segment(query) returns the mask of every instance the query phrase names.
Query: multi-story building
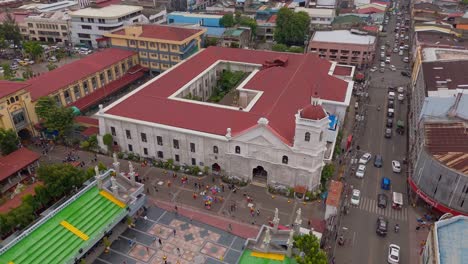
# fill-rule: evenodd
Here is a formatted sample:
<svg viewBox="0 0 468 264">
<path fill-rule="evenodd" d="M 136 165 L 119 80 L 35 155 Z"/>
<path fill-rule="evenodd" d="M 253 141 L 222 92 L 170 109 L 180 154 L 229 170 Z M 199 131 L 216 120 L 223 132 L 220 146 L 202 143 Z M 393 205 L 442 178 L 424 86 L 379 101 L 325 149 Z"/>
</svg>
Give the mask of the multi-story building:
<svg viewBox="0 0 468 264">
<path fill-rule="evenodd" d="M 91 7 L 75 11 L 70 13 L 71 19 L 70 25 L 71 27 L 71 41 L 75 44 L 80 43 L 88 46 L 89 47 L 98 47 L 99 41 L 104 41 L 105 46 L 105 39 L 103 39 L 103 35 L 107 33 L 124 27 L 125 26 L 140 23 L 145 23 L 149 21 L 142 13 L 143 7 L 126 5 L 110 5 L 102 8 L 93 8 Z"/>
<path fill-rule="evenodd" d="M 168 24 L 179 26 L 196 25 L 207 30 L 206 34 L 208 38 L 209 37 L 214 37 L 218 38 L 222 36 L 225 30 L 224 26 L 220 25 L 220 21 L 223 15 L 209 14 L 200 13 L 178 12 L 171 12 L 167 17 Z"/>
<path fill-rule="evenodd" d="M 30 40 L 37 41 L 55 43 L 61 43 L 66 44 L 70 43 L 70 36 L 69 25 L 70 17 L 67 11 L 58 11 L 54 12 L 51 12 L 35 14 L 31 14 L 24 19 L 25 23 L 27 24 L 28 30 L 28 35 L 24 37 Z"/>
<path fill-rule="evenodd" d="M 296 7 L 294 12 L 298 12 L 302 11 L 305 12 L 309 15 L 312 28 L 317 28 L 330 26 L 334 19 L 336 15 L 336 13 L 335 9 L 323 8 L 312 8 Z"/>
<path fill-rule="evenodd" d="M 220 41 L 220 46 L 224 47 L 243 48 L 247 48 L 250 46 L 251 34 L 251 29 L 247 27 L 238 27 L 240 28 L 230 29 L 226 30 L 223 35 Z"/>
<path fill-rule="evenodd" d="M 359 35 L 347 30 L 335 30 L 333 31 L 316 31 L 310 39 L 308 47 L 308 51 L 312 53 L 317 53 L 320 57 L 343 64 L 352 65 L 361 68 L 369 66 L 375 58 L 376 37 L 369 35 Z"/>
<path fill-rule="evenodd" d="M 329 130 L 331 115 L 342 122 L 351 98 L 353 82 L 343 80 L 332 75 L 338 66 L 313 54 L 299 54 L 240 49 L 231 49 L 211 46 L 158 76 L 124 97 L 98 112 L 100 137 L 108 133 L 113 136 L 114 141 L 123 151 L 137 153 L 144 157 L 171 160 L 178 165 L 206 167 L 222 175 L 231 176 L 246 181 L 254 180 L 273 185 L 302 186 L 309 190 L 316 190 L 319 186 L 325 155 L 332 155 L 336 133 Z M 243 72 L 244 77 L 235 90 L 235 97 L 225 96 L 217 103 L 210 98 L 217 95 L 217 81 L 225 71 Z M 335 137 L 329 140 L 329 133 L 334 133 Z"/>
<path fill-rule="evenodd" d="M 120 90 L 144 75 L 144 70 L 139 66 L 138 55 L 132 51 L 111 48 L 91 55 L 31 79 L 26 82 L 8 82 L 4 81 L 0 83 L 1 90 L 0 97 L 0 127 L 16 130 L 21 137 L 26 138 L 32 134 L 37 134 L 33 126 L 39 122 L 35 111 L 35 105 L 38 99 L 44 96 L 52 97 L 59 105 L 75 107 L 81 110 L 87 109 L 106 97 Z"/>
<path fill-rule="evenodd" d="M 207 31 L 204 29 L 192 29 L 172 26 L 158 25 L 140 25 L 136 26 L 129 26 L 122 29 L 105 34 L 105 36 L 112 47 L 121 48 L 138 53 L 139 59 L 142 66 L 148 68 L 154 72 L 161 72 L 170 68 L 200 50 L 202 44 L 203 34 Z"/>
<path fill-rule="evenodd" d="M 439 264 L 460 263 L 464 263 L 467 257 L 468 245 L 466 242 L 466 230 L 468 230 L 468 216 L 453 216 L 449 214 L 444 215 L 431 227 L 424 245 L 418 264 Z"/>
</svg>

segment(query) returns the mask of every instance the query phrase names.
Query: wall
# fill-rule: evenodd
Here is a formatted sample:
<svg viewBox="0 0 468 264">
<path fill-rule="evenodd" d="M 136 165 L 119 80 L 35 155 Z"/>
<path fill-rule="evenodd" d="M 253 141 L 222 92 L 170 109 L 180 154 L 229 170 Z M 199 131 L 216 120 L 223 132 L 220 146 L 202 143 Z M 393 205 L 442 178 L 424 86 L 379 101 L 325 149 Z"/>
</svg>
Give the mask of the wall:
<svg viewBox="0 0 468 264">
<path fill-rule="evenodd" d="M 368 45 L 348 44 L 344 44 L 325 42 L 311 41 L 308 48 L 310 52 L 318 53 L 320 57 L 324 58 L 329 60 L 336 61 L 341 64 L 345 64 L 350 65 L 357 66 L 361 67 L 367 64 L 367 58 L 369 58 L 369 65 L 371 64 L 375 56 L 375 44 Z M 359 54 L 353 55 L 353 52 L 359 52 Z M 368 53 L 368 55 L 364 55 L 364 52 Z"/>
<path fill-rule="evenodd" d="M 222 16 L 216 17 L 210 17 L 214 15 L 206 16 L 206 17 L 202 15 L 198 16 L 188 15 L 186 16 L 182 14 L 168 14 L 167 17 L 168 24 L 198 24 L 202 26 L 211 27 L 222 27 L 220 24 L 220 20 Z"/>
<path fill-rule="evenodd" d="M 2 98 L 0 98 L 0 128 L 8 129 L 12 129 L 18 132 L 22 129 L 27 129 L 32 135 L 34 132 L 32 125 L 37 118 L 35 116 L 35 112 L 33 107 L 31 107 L 31 101 L 30 94 L 24 90 L 20 90 L 16 92 Z M 18 123 L 15 127 L 12 114 L 16 114 L 20 112 L 23 112 L 24 122 Z"/>
</svg>

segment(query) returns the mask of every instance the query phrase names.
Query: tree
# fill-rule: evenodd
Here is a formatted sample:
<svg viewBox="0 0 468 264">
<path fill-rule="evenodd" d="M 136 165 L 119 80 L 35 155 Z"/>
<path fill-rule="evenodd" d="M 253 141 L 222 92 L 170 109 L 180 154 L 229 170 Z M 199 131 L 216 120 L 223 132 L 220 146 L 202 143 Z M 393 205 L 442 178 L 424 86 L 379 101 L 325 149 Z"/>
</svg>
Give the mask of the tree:
<svg viewBox="0 0 468 264">
<path fill-rule="evenodd" d="M 19 148 L 19 145 L 20 141 L 16 132 L 11 129 L 6 130 L 2 128 L 0 128 L 0 150 L 3 155 L 7 155 L 15 151 Z"/>
<path fill-rule="evenodd" d="M 71 129 L 73 125 L 74 115 L 72 108 L 67 108 L 60 106 L 58 106 L 52 98 L 47 96 L 39 98 L 36 104 L 35 109 L 36 113 L 40 119 L 42 119 L 44 124 L 46 128 L 53 131 L 55 130 L 59 132 L 59 137 L 63 137 L 64 134 Z"/>
<path fill-rule="evenodd" d="M 43 56 L 44 50 L 40 43 L 36 41 L 27 41 L 23 43 L 23 48 L 24 50 L 32 59 L 37 60 Z"/>
<path fill-rule="evenodd" d="M 11 13 L 8 10 L 2 24 L 0 26 L 0 36 L 1 38 L 14 44 L 15 45 L 19 45 L 21 41 L 22 38 L 19 27 Z"/>
<path fill-rule="evenodd" d="M 288 51 L 294 53 L 304 53 L 304 48 L 302 47 L 297 46 L 293 46 L 289 48 Z"/>
<path fill-rule="evenodd" d="M 213 46 L 217 46 L 217 41 L 219 41 L 215 38 L 211 37 L 207 37 L 205 40 L 205 47 Z"/>
<path fill-rule="evenodd" d="M 273 51 L 284 52 L 288 51 L 288 47 L 284 44 L 278 43 L 276 45 L 275 43 L 272 47 L 272 49 Z"/>
<path fill-rule="evenodd" d="M 48 70 L 51 71 L 57 68 L 58 66 L 55 64 L 51 62 L 49 62 L 47 66 Z"/>
<path fill-rule="evenodd" d="M 24 79 L 29 79 L 33 77 L 34 75 L 34 74 L 30 66 L 28 65 L 25 69 L 22 74 Z"/>
<path fill-rule="evenodd" d="M 335 169 L 334 165 L 332 164 L 327 164 L 323 167 L 321 175 L 321 183 L 324 184 L 333 176 Z"/>
<path fill-rule="evenodd" d="M 42 207 L 46 207 L 47 205 L 51 200 L 50 194 L 49 193 L 46 188 L 42 185 L 39 185 L 35 187 L 35 197 L 41 208 Z"/>
<path fill-rule="evenodd" d="M 15 76 L 14 72 L 11 68 L 9 64 L 6 63 L 1 65 L 4 71 L 3 75 L 4 77 L 4 79 L 8 80 L 13 78 Z"/>
<path fill-rule="evenodd" d="M 298 264 L 328 264 L 327 257 L 324 251 L 320 249 L 320 244 L 316 236 L 311 234 L 306 235 L 300 235 L 294 237 L 294 247 L 298 249 L 301 253 L 305 253 L 303 257 L 297 255 L 295 258 Z"/>
<path fill-rule="evenodd" d="M 228 28 L 228 27 L 232 27 L 236 24 L 235 23 L 234 17 L 232 13 L 231 13 L 223 15 L 219 22 L 221 26 Z"/>
<path fill-rule="evenodd" d="M 287 8 L 282 7 L 279 11 L 277 15 L 276 26 L 274 37 L 277 42 L 280 43 L 285 44 L 289 46 L 294 45 L 301 46 L 303 45 L 309 31 L 310 19 L 307 13 L 303 12 L 295 12 Z"/>
<path fill-rule="evenodd" d="M 251 33 L 254 37 L 256 34 L 257 24 L 256 20 L 247 16 L 241 16 L 239 19 L 239 25 L 243 26 L 248 27 L 251 29 Z"/>
<path fill-rule="evenodd" d="M 113 140 L 113 136 L 111 134 L 107 133 L 103 136 L 103 141 L 104 145 L 108 146 L 107 147 L 107 150 L 110 152 L 112 149 Z"/>
<path fill-rule="evenodd" d="M 51 197 L 57 199 L 69 194 L 73 191 L 74 188 L 79 188 L 83 183 L 86 179 L 85 171 L 81 169 L 75 167 L 70 164 L 64 163 L 57 164 L 47 165 L 40 166 L 37 172 L 38 178 L 43 181 L 47 190 Z"/>
</svg>

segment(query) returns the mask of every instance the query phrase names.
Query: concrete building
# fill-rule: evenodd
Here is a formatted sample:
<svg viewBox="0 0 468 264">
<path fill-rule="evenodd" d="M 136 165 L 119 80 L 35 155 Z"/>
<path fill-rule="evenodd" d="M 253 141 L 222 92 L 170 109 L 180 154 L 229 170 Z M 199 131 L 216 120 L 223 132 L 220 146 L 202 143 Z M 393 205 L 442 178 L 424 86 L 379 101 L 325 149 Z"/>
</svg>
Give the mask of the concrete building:
<svg viewBox="0 0 468 264">
<path fill-rule="evenodd" d="M 251 30 L 250 28 L 242 27 L 238 27 L 240 28 L 233 29 L 229 29 L 225 31 L 220 41 L 220 46 L 224 47 L 243 48 L 248 48 L 250 44 L 251 36 Z"/>
<path fill-rule="evenodd" d="M 98 42 L 103 40 L 103 35 L 107 33 L 124 27 L 129 25 L 148 22 L 148 20 L 142 13 L 143 7 L 126 5 L 110 5 L 102 8 L 94 8 L 90 7 L 73 12 L 70 13 L 71 19 L 71 41 L 75 44 L 83 44 L 89 47 L 95 48 L 99 46 Z"/>
<path fill-rule="evenodd" d="M 337 1 L 335 0 L 317 0 L 316 3 L 316 7 L 319 8 L 326 8 L 335 9 L 337 6 Z"/>
<path fill-rule="evenodd" d="M 429 233 L 420 258 L 419 264 L 441 264 L 464 263 L 467 258 L 468 260 L 468 243 L 466 243 L 466 238 L 468 227 L 468 216 L 452 216 L 448 214 L 443 216 L 442 216 L 440 220 L 435 222 Z"/>
<path fill-rule="evenodd" d="M 1 81 L 0 106 L 0 127 L 15 130 L 21 138 L 26 138 L 38 134 L 34 127 L 39 121 L 35 111 L 35 105 L 38 99 L 44 96 L 52 97 L 59 105 L 75 107 L 81 110 L 86 110 L 104 98 L 120 90 L 144 75 L 143 70 L 139 65 L 138 57 L 135 52 L 117 49 L 107 49 L 88 56 L 82 59 L 63 66 L 34 78 L 30 79 L 26 82 L 15 82 Z"/>
<path fill-rule="evenodd" d="M 66 45 L 70 42 L 70 30 L 69 26 L 70 18 L 67 11 L 56 11 L 54 12 L 48 12 L 36 14 L 31 14 L 26 17 L 23 21 L 27 24 L 28 30 L 28 35 L 25 36 L 25 39 L 36 41 L 54 43 L 58 44 L 59 43 Z"/>
<path fill-rule="evenodd" d="M 315 190 L 319 187 L 324 158 L 332 156 L 336 131 L 329 130 L 331 116 L 335 117 L 339 125 L 343 120 L 351 98 L 353 82 L 348 82 L 331 75 L 338 66 L 313 54 L 299 54 L 239 49 L 229 49 L 212 46 L 166 71 L 119 100 L 98 112 L 101 148 L 106 148 L 102 143 L 102 136 L 108 133 L 113 136 L 114 144 L 120 146 L 122 151 L 136 153 L 144 157 L 173 161 L 177 165 L 188 167 L 198 166 L 205 167 L 221 175 L 232 177 L 245 181 L 258 181 L 268 185 L 301 186 L 309 190 Z M 217 94 L 216 82 L 226 70 L 244 72 L 244 77 L 234 91 L 236 95 L 224 97 L 217 103 L 211 101 L 212 96 Z M 327 139 L 332 132 L 333 138 L 330 143 Z"/>
<path fill-rule="evenodd" d="M 375 57 L 376 37 L 369 35 L 362 35 L 354 34 L 350 31 L 346 30 L 335 30 L 333 31 L 316 31 L 312 36 L 309 42 L 308 51 L 312 53 L 317 53 L 322 58 L 344 64 L 356 66 L 360 68 L 370 66 Z"/>
<path fill-rule="evenodd" d="M 23 10 L 27 10 L 35 12 L 43 13 L 59 11 L 74 10 L 79 9 L 78 1 L 70 1 L 64 0 L 66 1 L 59 1 L 52 3 L 47 4 L 35 3 L 31 3 L 20 6 L 18 9 Z"/>
<path fill-rule="evenodd" d="M 301 11 L 306 12 L 309 16 L 311 20 L 310 23 L 313 28 L 319 28 L 324 27 L 331 26 L 332 23 L 336 15 L 336 13 L 335 9 L 319 8 L 314 8 L 296 7 L 294 12 L 299 12 Z"/>
<path fill-rule="evenodd" d="M 172 26 L 160 25 L 139 25 L 135 26 L 129 26 L 122 29 L 103 35 L 109 39 L 109 44 L 113 47 L 131 50 L 138 53 L 139 59 L 142 66 L 148 68 L 154 72 L 162 72 L 172 67 L 181 61 L 184 60 L 201 49 L 203 36 L 206 30 L 202 29 L 191 29 Z"/>
<path fill-rule="evenodd" d="M 221 25 L 220 26 L 220 21 L 223 15 L 208 14 L 200 13 L 178 12 L 171 12 L 167 17 L 168 24 L 178 26 L 195 26 L 203 28 L 207 30 L 206 35 L 207 37 L 211 37 L 220 38 L 223 34 L 226 29 Z"/>
</svg>

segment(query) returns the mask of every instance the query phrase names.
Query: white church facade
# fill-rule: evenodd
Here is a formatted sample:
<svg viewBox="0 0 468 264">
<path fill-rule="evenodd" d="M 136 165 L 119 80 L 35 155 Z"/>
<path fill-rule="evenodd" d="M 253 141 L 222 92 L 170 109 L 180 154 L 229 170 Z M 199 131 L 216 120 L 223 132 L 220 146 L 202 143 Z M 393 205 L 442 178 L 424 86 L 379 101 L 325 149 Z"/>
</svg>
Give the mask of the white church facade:
<svg viewBox="0 0 468 264">
<path fill-rule="evenodd" d="M 248 181 L 262 181 L 270 185 L 303 186 L 310 190 L 318 189 L 325 156 L 330 146 L 330 114 L 342 122 L 351 97 L 353 83 L 333 75 L 335 64 L 319 58 L 312 54 L 288 54 L 272 52 L 210 47 L 162 74 L 105 108 L 98 112 L 100 137 L 107 133 L 112 134 L 114 141 L 123 151 L 137 153 L 143 157 L 150 157 L 161 160 L 173 159 L 175 164 L 202 167 L 207 166 L 214 172 Z M 212 103 L 207 100 L 213 93 L 218 79 L 224 70 L 245 72 L 245 77 L 236 88 L 235 99 L 228 104 Z M 197 100 L 192 99 L 193 94 L 197 96 Z"/>
</svg>

